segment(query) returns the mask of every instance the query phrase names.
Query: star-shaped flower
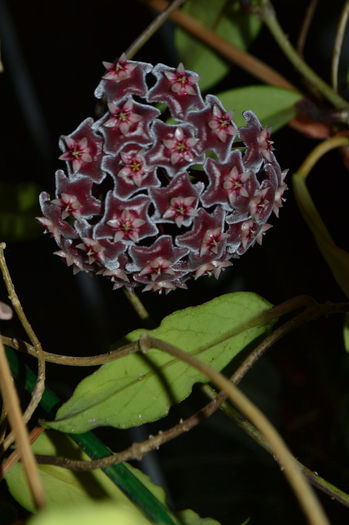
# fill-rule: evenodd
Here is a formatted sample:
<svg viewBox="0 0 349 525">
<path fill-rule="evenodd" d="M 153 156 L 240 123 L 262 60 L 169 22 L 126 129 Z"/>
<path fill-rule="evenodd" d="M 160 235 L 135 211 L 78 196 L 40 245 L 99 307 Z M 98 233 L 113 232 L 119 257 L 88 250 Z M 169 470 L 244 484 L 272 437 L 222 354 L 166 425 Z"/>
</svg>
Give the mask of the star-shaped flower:
<svg viewBox="0 0 349 525">
<path fill-rule="evenodd" d="M 207 253 L 210 254 L 214 254 L 215 258 L 219 258 L 221 255 L 225 246 L 225 240 L 226 236 L 224 232 L 224 225 L 223 227 L 225 213 L 221 207 L 217 207 L 211 214 L 201 208 L 194 219 L 193 227 L 190 231 L 182 235 L 177 236 L 176 240 L 178 245 L 188 248 L 201 257 Z"/>
<path fill-rule="evenodd" d="M 180 259 L 186 255 L 188 251 L 187 249 L 179 248 L 174 247 L 171 236 L 165 235 L 160 237 L 149 247 L 133 246 L 130 250 L 130 255 L 134 262 L 127 269 L 139 272 L 135 275 L 135 279 L 142 282 L 167 280 L 168 276 L 174 276 L 176 272 L 181 272 Z M 178 273 L 178 279 L 182 274 Z"/>
<path fill-rule="evenodd" d="M 111 175 L 115 183 L 115 190 L 118 196 L 123 199 L 127 198 L 141 189 L 145 190 L 151 187 L 156 187 L 160 185 L 159 179 L 155 175 L 156 168 L 147 165 L 144 156 L 146 151 L 135 144 L 130 143 L 122 148 L 118 155 L 114 156 L 106 156 L 102 162 L 102 169 Z"/>
<path fill-rule="evenodd" d="M 246 170 L 243 164 L 240 151 L 234 150 L 230 155 L 226 163 L 217 162 L 209 157 L 205 165 L 205 171 L 209 180 L 209 184 L 206 190 L 201 197 L 202 202 L 206 208 L 215 204 L 220 204 L 229 211 L 233 208 L 238 209 L 243 213 L 244 209 L 248 207 L 248 197 L 253 194 L 257 185 L 257 182 L 251 171 Z"/>
<path fill-rule="evenodd" d="M 61 207 L 51 202 L 49 193 L 43 192 L 39 196 L 40 207 L 45 217 L 38 217 L 37 220 L 43 225 L 45 229 L 56 241 L 59 246 L 62 238 L 74 239 L 78 238 L 78 235 L 74 228 L 63 219 L 62 214 Z"/>
<path fill-rule="evenodd" d="M 150 198 L 145 196 L 140 196 L 124 201 L 115 197 L 110 190 L 106 196 L 105 213 L 102 219 L 94 228 L 94 238 L 99 240 L 105 238 L 111 239 L 115 242 L 123 241 L 129 244 L 137 243 L 144 238 L 153 236 L 157 234 L 158 230 L 150 220 L 147 211 L 151 202 Z"/>
<path fill-rule="evenodd" d="M 184 119 L 189 109 L 202 109 L 204 105 L 198 87 L 199 76 L 195 73 L 185 70 L 183 64 L 180 64 L 175 71 L 161 63 L 154 67 L 152 72 L 157 78 L 157 82 L 149 92 L 147 99 L 150 102 L 165 102 L 168 106 L 173 118 L 181 120 Z"/>
<path fill-rule="evenodd" d="M 91 177 L 94 182 L 98 183 L 102 181 L 104 177 L 104 173 L 100 170 L 100 165 L 103 153 L 102 148 L 103 139 L 95 133 L 93 126 L 93 118 L 86 118 L 74 132 L 69 135 L 62 136 L 59 142 L 59 146 L 64 153 L 58 158 L 66 161 L 68 166 L 69 172 L 74 174 L 79 172 L 80 175 Z"/>
<path fill-rule="evenodd" d="M 253 220 L 259 224 L 265 222 L 271 214 L 273 208 L 275 196 L 275 190 L 272 186 L 268 181 L 264 181 L 262 187 L 256 191 L 249 203 L 250 214 Z"/>
<path fill-rule="evenodd" d="M 235 250 L 234 251 L 237 255 L 241 255 L 247 251 L 247 249 L 255 243 L 262 244 L 262 239 L 265 232 L 273 226 L 269 224 L 258 225 L 253 219 L 249 219 L 238 223 L 232 224 L 228 230 L 227 235 L 227 243 L 235 246 Z"/>
<path fill-rule="evenodd" d="M 258 170 L 263 161 L 270 162 L 274 162 L 275 158 L 272 152 L 273 151 L 272 142 L 270 139 L 270 128 L 263 128 L 255 114 L 251 111 L 245 111 L 243 115 L 247 123 L 247 127 L 240 127 L 239 132 L 240 138 L 246 143 L 247 147 L 243 160 L 244 163 L 247 169 Z"/>
<path fill-rule="evenodd" d="M 129 143 L 137 143 L 139 147 L 150 145 L 152 140 L 149 134 L 149 126 L 152 120 L 156 118 L 160 112 L 156 108 L 135 102 L 132 98 L 128 98 L 126 101 L 108 105 L 110 112 L 94 125 L 99 128 L 105 138 L 104 149 L 105 153 L 116 155 L 123 146 Z"/>
<path fill-rule="evenodd" d="M 166 188 L 153 188 L 149 191 L 156 209 L 154 220 L 160 222 L 175 222 L 178 227 L 185 226 L 189 226 L 197 212 L 196 210 L 198 202 L 199 196 L 203 188 L 203 183 L 192 184 L 189 179 L 188 173 L 184 172 L 176 176 Z"/>
<path fill-rule="evenodd" d="M 153 165 L 166 167 L 170 176 L 174 175 L 180 170 L 185 169 L 192 164 L 203 161 L 203 154 L 198 153 L 196 147 L 198 140 L 194 135 L 194 128 L 189 125 L 178 126 L 165 124 L 159 120 L 155 120 L 152 127 L 152 134 L 155 139 L 153 146 L 146 155 L 146 160 L 149 165 Z"/>
<path fill-rule="evenodd" d="M 94 265 L 95 271 L 99 271 L 101 268 L 105 268 L 109 270 L 113 270 L 119 267 L 119 256 L 125 252 L 125 244 L 122 242 L 115 242 L 112 240 L 106 238 L 96 239 L 94 233 L 94 228 L 84 218 L 81 222 L 77 222 L 75 228 L 78 233 L 82 243 L 76 245 L 76 247 L 84 253 L 86 263 Z"/>
<path fill-rule="evenodd" d="M 100 98 L 105 97 L 108 103 L 113 102 L 117 102 L 127 95 L 133 94 L 141 97 L 145 97 L 147 90 L 147 86 L 145 80 L 146 74 L 152 70 L 152 66 L 148 63 L 138 62 L 127 60 L 125 55 L 122 55 L 116 63 L 102 62 L 107 71 L 100 82 L 95 91 L 95 97 Z"/>
<path fill-rule="evenodd" d="M 60 207 L 62 211 L 62 219 L 66 219 L 69 215 L 80 221 L 82 217 L 90 218 L 101 213 L 102 204 L 99 200 L 92 196 L 92 189 L 93 181 L 87 177 L 79 175 L 74 176 L 69 180 L 61 169 L 56 172 L 56 192 L 57 198 L 51 201 L 53 203 Z"/>
<path fill-rule="evenodd" d="M 113 290 L 126 286 L 129 287 L 135 286 L 131 284 L 126 272 L 126 266 L 129 262 L 129 257 L 125 254 L 121 254 L 118 259 L 119 266 L 112 270 L 105 269 L 98 272 L 100 274 L 110 279 L 113 284 Z"/>
<path fill-rule="evenodd" d="M 189 112 L 187 116 L 187 121 L 197 128 L 198 132 L 199 143 L 197 147 L 199 151 L 213 150 L 217 155 L 220 161 L 224 161 L 230 152 L 234 138 L 237 134 L 237 127 L 232 121 L 232 112 L 226 112 L 222 106 L 218 98 L 212 95 L 207 95 L 206 100 L 206 105 L 203 110 Z"/>
</svg>

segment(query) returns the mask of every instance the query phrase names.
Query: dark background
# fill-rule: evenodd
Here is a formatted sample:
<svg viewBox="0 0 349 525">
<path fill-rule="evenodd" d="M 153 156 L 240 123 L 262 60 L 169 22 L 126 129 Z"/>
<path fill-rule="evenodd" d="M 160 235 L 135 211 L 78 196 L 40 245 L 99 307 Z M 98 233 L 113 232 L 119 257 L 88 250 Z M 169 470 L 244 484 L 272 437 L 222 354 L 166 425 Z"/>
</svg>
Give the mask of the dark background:
<svg viewBox="0 0 349 525">
<path fill-rule="evenodd" d="M 94 115 L 96 101 L 92 95 L 103 71 L 102 60 L 111 61 L 125 50 L 155 15 L 138 1 L 121 2 L 101 0 L 97 3 L 62 0 L 49 2 L 34 0 L 30 2 L 0 0 L 1 38 L 5 72 L 0 75 L 1 97 L 1 180 L 10 182 L 33 181 L 54 195 L 54 171 L 62 166 L 57 145 L 59 135 L 71 133 L 85 117 Z M 275 345 L 245 378 L 241 386 L 275 423 L 298 459 L 345 491 L 349 491 L 348 362 L 342 343 L 342 316 L 333 316 L 309 324 Z M 144 467 L 156 478 L 164 480 L 174 509 L 192 508 L 201 515 L 215 518 L 225 525 L 239 525 L 250 515 L 252 525 L 306 523 L 296 501 L 274 460 L 263 451 L 221 414 L 217 414 L 189 433 L 164 446 Z M 122 291 L 113 292 L 108 281 L 73 274 L 52 252 L 57 248 L 46 235 L 30 241 L 8 244 L 6 255 L 16 288 L 25 310 L 45 349 L 50 352 L 80 355 L 103 353 L 114 341 L 140 324 Z M 320 301 L 345 299 L 335 282 L 298 210 L 290 188 L 284 208 L 260 247 L 254 247 L 223 274 L 220 280 L 204 278 L 189 283 L 188 291 L 179 290 L 168 295 L 143 294 L 141 298 L 157 322 L 176 309 L 202 303 L 220 294 L 238 290 L 254 291 L 275 304 L 299 294 L 308 294 Z M 336 152 L 327 155 L 311 176 L 309 183 L 312 194 L 336 242 L 349 250 L 347 212 L 348 176 Z M 305 49 L 305 58 L 328 82 L 334 33 L 342 3 L 319 1 Z M 317 142 L 286 127 L 273 136 L 280 165 L 292 174 Z M 173 43 L 173 26 L 168 22 L 138 53 L 135 59 L 178 65 Z M 304 88 L 298 76 L 279 51 L 265 28 L 249 50 L 280 71 L 292 82 Z M 279 18 L 292 42 L 296 40 L 305 9 L 304 1 L 275 2 Z M 86 370 L 75 370 L 48 365 L 48 384 L 65 399 Z M 205 403 L 203 395 L 196 388 L 191 399 L 172 410 L 168 419 L 146 429 L 146 435 L 170 426 Z M 233 65 L 229 74 L 212 92 L 259 82 Z M 320 494 L 333 525 L 349 523 L 349 510 Z M 102 436 L 114 450 L 120 450 L 135 437 L 133 433 L 104 430 Z M 23 332 L 15 320 L 1 328 L 6 335 L 18 336 Z M 346 40 L 342 63 L 346 65 L 349 53 Z M 3 285 L 0 298 L 5 299 L 6 293 Z"/>
</svg>

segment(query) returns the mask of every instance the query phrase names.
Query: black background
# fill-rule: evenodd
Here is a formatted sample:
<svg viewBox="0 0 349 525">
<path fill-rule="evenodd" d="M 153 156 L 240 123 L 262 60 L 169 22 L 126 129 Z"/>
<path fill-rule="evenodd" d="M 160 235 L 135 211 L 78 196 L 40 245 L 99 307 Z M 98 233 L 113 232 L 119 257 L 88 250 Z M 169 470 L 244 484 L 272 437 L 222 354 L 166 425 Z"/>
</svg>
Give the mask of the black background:
<svg viewBox="0 0 349 525">
<path fill-rule="evenodd" d="M 1 0 L 2 48 L 5 71 L 0 77 L 1 93 L 1 180 L 17 182 L 26 180 L 35 181 L 53 196 L 55 170 L 61 167 L 57 142 L 60 134 L 69 134 L 85 117 L 94 115 L 96 102 L 92 94 L 103 71 L 102 60 L 111 61 L 125 50 L 155 15 L 138 1 L 121 2 L 101 0 L 97 3 L 62 0 L 58 2 Z M 307 325 L 272 348 L 246 377 L 241 386 L 275 423 L 298 459 L 345 491 L 349 491 L 348 362 L 342 343 L 342 316 L 333 316 Z M 252 525 L 306 523 L 297 503 L 280 470 L 271 458 L 222 415 L 218 414 L 197 428 L 165 446 L 154 456 L 150 466 L 151 472 L 160 471 L 175 509 L 192 508 L 201 515 L 215 518 L 225 525 L 239 525 L 250 515 Z M 125 333 L 140 326 L 138 319 L 121 291 L 112 292 L 109 282 L 80 275 L 76 276 L 52 253 L 57 247 L 46 235 L 29 242 L 8 243 L 6 255 L 16 288 L 25 310 L 45 349 L 50 352 L 81 355 L 101 353 Z M 290 189 L 279 219 L 273 219 L 274 228 L 266 235 L 262 247 L 253 247 L 217 280 L 205 278 L 190 283 L 187 291 L 180 290 L 167 295 L 143 294 L 141 298 L 156 322 L 177 309 L 202 303 L 220 294 L 238 290 L 254 291 L 275 304 L 299 294 L 308 294 L 320 301 L 345 299 L 300 215 Z M 348 175 L 335 151 L 327 155 L 311 176 L 309 182 L 312 195 L 335 240 L 341 247 L 349 249 L 347 211 Z M 332 48 L 340 3 L 320 1 L 305 49 L 305 58 L 328 82 Z M 289 168 L 289 179 L 316 142 L 287 127 L 273 136 L 277 157 L 283 169 Z M 168 22 L 138 53 L 135 59 L 177 65 L 172 25 Z M 276 46 L 265 28 L 249 49 L 303 89 L 303 84 Z M 275 2 L 279 18 L 292 42 L 296 40 L 305 7 L 304 1 Z M 48 365 L 48 383 L 64 399 L 86 371 Z M 168 419 L 147 428 L 146 433 L 166 428 L 205 403 L 203 395 L 196 388 L 191 399 L 172 410 Z M 229 74 L 214 91 L 259 83 L 252 77 L 233 65 Z M 320 494 L 333 525 L 349 522 L 348 510 Z M 106 430 L 99 432 L 114 450 L 121 450 L 135 435 Z M 1 328 L 6 335 L 18 336 L 23 332 L 15 320 Z M 18 69 L 29 80 L 34 99 L 25 100 L 29 89 L 18 75 Z M 345 43 L 342 62 L 345 66 L 349 51 Z M 0 298 L 5 299 L 6 293 L 3 285 Z"/>
</svg>

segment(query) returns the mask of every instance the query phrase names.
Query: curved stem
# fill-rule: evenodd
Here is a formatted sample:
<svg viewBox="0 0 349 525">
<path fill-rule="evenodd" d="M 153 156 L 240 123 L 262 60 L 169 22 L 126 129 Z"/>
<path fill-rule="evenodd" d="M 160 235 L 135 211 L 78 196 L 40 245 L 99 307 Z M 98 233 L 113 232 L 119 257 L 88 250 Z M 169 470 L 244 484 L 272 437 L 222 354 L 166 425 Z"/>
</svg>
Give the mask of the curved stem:
<svg viewBox="0 0 349 525">
<path fill-rule="evenodd" d="M 292 90 L 298 92 L 299 90 L 279 73 L 266 64 L 249 53 L 240 49 L 208 28 L 192 17 L 181 11 L 177 10 L 172 13 L 171 18 L 175 23 L 209 46 L 215 51 L 228 60 L 234 63 L 255 77 L 261 80 L 267 84 Z M 145 3 L 150 7 L 158 11 L 165 9 L 168 4 L 165 0 L 145 0 Z"/>
<path fill-rule="evenodd" d="M 123 290 L 125 295 L 127 299 L 134 309 L 139 317 L 148 328 L 153 328 L 156 326 L 149 313 L 133 289 L 131 289 L 124 287 Z"/>
<path fill-rule="evenodd" d="M 35 506 L 39 509 L 44 507 L 46 503 L 45 496 L 39 475 L 37 465 L 30 444 L 27 429 L 23 419 L 18 396 L 12 378 L 10 368 L 7 361 L 4 346 L 0 339 L 0 388 L 4 403 L 7 411 L 7 415 L 15 437 L 16 443 L 21 455 L 24 470 L 27 480 L 34 502 Z"/>
<path fill-rule="evenodd" d="M 343 43 L 345 32 L 346 26 L 348 21 L 349 11 L 349 0 L 347 0 L 344 5 L 340 18 L 337 30 L 333 51 L 333 54 L 331 68 L 331 75 L 333 88 L 337 93 L 338 89 L 338 70 L 340 55 Z"/>
<path fill-rule="evenodd" d="M 322 142 L 316 146 L 306 158 L 298 170 L 296 175 L 298 179 L 305 180 L 314 166 L 320 159 L 323 156 L 328 152 L 339 147 L 345 146 L 349 146 L 349 138 L 345 136 L 334 136 Z"/>
<path fill-rule="evenodd" d="M 303 53 L 305 43 L 310 26 L 312 20 L 319 0 L 310 0 L 306 10 L 304 18 L 298 38 L 297 43 L 297 51 L 301 56 Z"/>
<path fill-rule="evenodd" d="M 45 359 L 43 350 L 39 341 L 34 331 L 25 314 L 16 292 L 5 260 L 4 251 L 6 247 L 6 243 L 0 243 L 0 267 L 3 277 L 11 302 L 16 313 L 36 352 L 38 360 L 38 372 L 37 381 L 32 393 L 31 399 L 23 415 L 25 423 L 28 422 L 39 404 L 45 387 Z M 4 441 L 2 447 L 4 452 L 13 443 L 14 439 L 13 433 L 10 433 Z"/>
<path fill-rule="evenodd" d="M 294 459 L 282 439 L 260 410 L 225 377 L 195 357 L 172 345 L 161 340 L 151 337 L 146 333 L 140 337 L 139 342 L 140 350 L 146 353 L 151 348 L 155 348 L 165 352 L 176 358 L 181 360 L 192 366 L 208 377 L 217 387 L 225 391 L 230 399 L 255 425 L 271 445 L 274 454 L 279 462 L 282 466 L 285 474 L 295 493 L 311 525 L 330 525 L 312 489 L 298 469 Z M 98 462 L 77 462 L 70 460 L 63 459 L 61 466 L 78 470 L 90 470 L 93 463 L 94 468 L 104 468 L 104 460 L 109 464 L 110 457 L 99 459 Z M 38 461 L 47 462 L 47 457 L 36 456 Z M 117 453 L 115 458 L 119 459 Z"/>
<path fill-rule="evenodd" d="M 349 508 L 349 495 L 320 476 L 307 467 L 295 458 L 295 462 L 300 470 L 307 478 L 311 484 L 329 496 L 345 506 Z M 229 403 L 223 402 L 220 407 L 224 414 L 232 420 L 256 442 L 268 452 L 273 455 L 272 448 L 260 432 L 233 407 Z M 214 401 L 219 395 L 213 388 L 208 385 L 204 385 L 205 394 Z"/>
<path fill-rule="evenodd" d="M 289 41 L 286 34 L 281 27 L 276 17 L 275 12 L 271 3 L 270 0 L 259 0 L 258 14 L 266 25 L 281 49 L 294 66 L 310 84 L 317 88 L 320 93 L 337 109 L 341 109 L 345 108 L 349 105 L 347 101 L 341 97 L 309 67 Z"/>
<path fill-rule="evenodd" d="M 166 7 L 149 25 L 137 38 L 125 52 L 126 58 L 131 59 L 162 25 L 174 10 L 178 8 L 186 0 L 173 0 L 173 2 Z"/>
<path fill-rule="evenodd" d="M 185 352 L 175 346 L 144 334 L 140 339 L 140 346 L 142 351 L 146 352 L 151 348 L 157 348 L 191 365 L 205 375 L 219 388 L 225 391 L 231 401 L 258 429 L 271 445 L 274 454 L 284 469 L 284 473 L 293 489 L 304 512 L 307 517 L 310 524 L 315 525 L 330 525 L 328 520 L 314 492 L 298 469 L 293 457 L 282 439 L 275 429 L 260 410 L 234 385 L 221 374 L 217 372 L 205 363 L 202 362 L 192 355 Z"/>
<path fill-rule="evenodd" d="M 131 343 L 106 353 L 93 356 L 72 356 L 55 354 L 48 352 L 44 352 L 44 356 L 47 363 L 48 362 L 69 366 L 98 366 L 110 362 L 138 351 L 138 347 L 137 343 Z M 38 354 L 35 347 L 26 342 L 3 336 L 1 338 L 4 344 L 15 350 L 23 352 L 38 358 Z"/>
</svg>

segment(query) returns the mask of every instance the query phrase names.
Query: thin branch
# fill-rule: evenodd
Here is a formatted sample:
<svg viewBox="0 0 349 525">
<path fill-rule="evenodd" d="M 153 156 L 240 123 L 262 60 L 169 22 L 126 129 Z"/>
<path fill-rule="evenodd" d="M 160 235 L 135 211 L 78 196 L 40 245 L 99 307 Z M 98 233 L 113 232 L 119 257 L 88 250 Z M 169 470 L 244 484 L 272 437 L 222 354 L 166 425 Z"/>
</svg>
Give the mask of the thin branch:
<svg viewBox="0 0 349 525">
<path fill-rule="evenodd" d="M 124 287 L 123 289 L 126 297 L 129 302 L 136 312 L 139 317 L 148 328 L 154 328 L 155 324 L 142 302 L 137 295 L 134 290 Z"/>
<path fill-rule="evenodd" d="M 317 145 L 306 158 L 296 173 L 297 173 L 296 177 L 300 180 L 305 181 L 310 172 L 316 163 L 328 152 L 339 147 L 349 146 L 349 137 L 337 135 L 326 140 Z"/>
<path fill-rule="evenodd" d="M 177 10 L 172 13 L 171 18 L 175 23 L 206 44 L 229 61 L 234 63 L 255 77 L 261 80 L 267 84 L 292 90 L 298 92 L 299 90 L 279 73 L 266 64 L 249 53 L 240 49 L 205 26 L 192 17 L 181 11 Z M 164 0 L 142 0 L 150 7 L 157 11 L 161 11 L 167 7 L 168 3 Z"/>
<path fill-rule="evenodd" d="M 251 420 L 272 446 L 273 452 L 284 469 L 284 473 L 292 487 L 311 525 L 330 525 L 312 489 L 298 469 L 293 457 L 289 451 L 281 438 L 274 428 L 259 409 L 252 404 L 229 380 L 206 364 L 200 361 L 195 357 L 170 344 L 158 339 L 150 337 L 146 333 L 139 339 L 140 349 L 145 353 L 151 348 L 156 348 L 169 354 L 176 358 L 181 360 L 192 366 L 208 377 L 218 388 L 223 389 L 228 395 L 231 401 Z M 105 468 L 104 461 L 109 459 L 108 457 L 98 460 L 98 468 Z M 67 460 L 61 466 L 71 468 L 75 462 Z M 97 462 L 89 461 L 88 466 Z M 38 461 L 42 461 L 39 455 Z"/>
<path fill-rule="evenodd" d="M 300 470 L 307 478 L 311 484 L 326 494 L 332 499 L 334 499 L 345 506 L 349 508 L 349 495 L 320 476 L 308 468 L 295 458 L 295 462 Z M 253 439 L 269 453 L 273 454 L 272 448 L 259 431 L 234 408 L 228 403 L 224 402 L 220 407 L 222 411 Z M 217 394 L 215 390 L 207 385 L 207 390 L 204 391 L 213 402 L 217 398 Z"/>
<path fill-rule="evenodd" d="M 296 465 L 293 457 L 281 437 L 264 415 L 240 390 L 221 374 L 217 372 L 208 365 L 202 362 L 192 355 L 187 353 L 173 345 L 144 334 L 140 339 L 140 346 L 142 351 L 146 352 L 151 348 L 156 348 L 169 354 L 183 361 L 192 366 L 205 375 L 219 388 L 225 391 L 228 395 L 230 400 L 257 428 L 271 445 L 274 454 L 284 469 L 284 473 L 294 491 L 301 506 L 311 525 L 330 525 L 328 520 L 313 490 L 299 470 Z"/>
<path fill-rule="evenodd" d="M 98 366 L 110 362 L 138 351 L 138 343 L 130 343 L 106 353 L 93 356 L 86 356 L 80 357 L 56 354 L 48 352 L 44 352 L 44 361 L 67 366 Z M 34 357 L 38 358 L 38 352 L 33 346 L 26 342 L 18 340 L 17 338 L 10 338 L 2 336 L 2 340 L 4 344 L 16 350 L 33 356 Z"/>
<path fill-rule="evenodd" d="M 17 446 L 21 456 L 24 470 L 31 493 L 34 501 L 35 506 L 39 509 L 45 507 L 45 496 L 39 475 L 37 465 L 30 444 L 28 434 L 22 415 L 18 397 L 11 374 L 10 368 L 7 361 L 4 347 L 0 339 L 0 387 L 4 403 L 6 407 L 9 422 L 14 433 Z"/>
<path fill-rule="evenodd" d="M 153 35 L 161 26 L 168 18 L 174 10 L 181 6 L 181 4 L 186 0 L 173 0 L 173 2 L 164 8 L 162 11 L 137 38 L 125 52 L 126 57 L 130 60 Z"/>
<path fill-rule="evenodd" d="M 77 461 L 66 458 L 47 456 L 38 456 L 39 462 L 77 470 L 89 470 L 116 464 L 134 459 L 142 459 L 147 453 L 158 448 L 167 442 L 190 430 L 204 419 L 210 416 L 219 408 L 226 412 L 233 410 L 231 406 L 225 402 L 228 395 L 222 390 L 218 395 L 209 385 L 203 385 L 202 390 L 212 401 L 203 407 L 193 415 L 167 430 L 161 431 L 155 436 L 149 436 L 149 439 L 139 443 L 135 443 L 123 451 L 95 461 Z M 279 339 L 306 322 L 327 314 L 349 311 L 349 303 L 317 305 L 309 296 L 298 296 L 274 308 L 286 313 L 302 306 L 308 306 L 306 310 L 277 329 L 258 345 L 250 355 L 239 367 L 230 379 L 236 385 L 249 370 L 251 366 L 261 355 Z M 349 496 L 310 470 L 299 462 L 297 463 L 313 485 L 345 505 L 349 506 Z M 263 438 L 253 426 L 253 432 L 247 432 L 259 442 Z M 238 413 L 237 424 L 242 420 L 242 416 Z M 250 423 L 246 422 L 247 429 L 252 428 Z"/>
<path fill-rule="evenodd" d="M 303 55 L 303 51 L 304 49 L 305 43 L 308 33 L 316 8 L 317 8 L 318 0 L 310 0 L 310 1 L 306 9 L 305 15 L 303 21 L 299 34 L 296 47 L 297 51 L 300 55 Z"/>
<path fill-rule="evenodd" d="M 340 18 L 338 25 L 333 51 L 332 61 L 331 68 L 331 76 L 333 89 L 338 93 L 338 70 L 341 51 L 342 49 L 345 32 L 348 21 L 349 11 L 349 0 L 346 0 L 343 9 L 341 13 Z"/>
<path fill-rule="evenodd" d="M 139 347 L 137 341 L 120 347 L 107 353 L 91 356 L 80 357 L 55 354 L 47 352 L 43 352 L 44 357 L 46 362 L 50 362 L 67 366 L 98 366 L 115 360 L 138 351 Z M 305 305 L 314 304 L 314 299 L 308 296 L 297 296 L 282 303 L 263 312 L 247 323 L 243 325 L 239 326 L 238 333 L 245 329 L 261 324 L 267 323 L 281 316 Z M 38 353 L 37 349 L 28 343 L 15 338 L 10 338 L 2 336 L 3 343 L 14 349 L 38 358 Z M 143 307 L 138 297 L 137 302 Z M 139 309 L 137 304 L 136 312 Z M 215 345 L 220 341 L 215 341 Z M 235 335 L 232 332 L 230 336 Z"/>
<path fill-rule="evenodd" d="M 38 362 L 38 370 L 37 381 L 32 393 L 31 399 L 25 411 L 23 417 L 26 424 L 29 421 L 32 415 L 39 404 L 45 387 L 45 362 L 44 353 L 40 343 L 25 314 L 15 290 L 7 265 L 4 254 L 4 251 L 6 247 L 6 243 L 0 243 L 0 267 L 7 290 L 12 304 L 23 327 L 36 351 Z M 13 434 L 9 434 L 3 443 L 3 450 L 5 451 L 13 442 L 14 438 Z"/>
<path fill-rule="evenodd" d="M 321 94 L 337 109 L 343 109 L 348 106 L 348 102 L 337 94 L 326 82 L 313 71 L 297 52 L 295 48 L 290 43 L 287 36 L 281 27 L 278 21 L 273 7 L 270 0 L 259 0 L 259 4 L 256 8 L 256 14 L 261 18 L 268 28 L 277 43 L 288 59 L 293 65 L 312 86 L 316 87 Z"/>
<path fill-rule="evenodd" d="M 19 449 L 15 449 L 0 465 L 0 481 L 5 478 L 7 474 L 16 463 L 20 460 L 21 456 Z M 41 433 L 45 431 L 44 427 L 36 426 L 29 434 L 29 441 L 31 445 L 38 437 Z"/>
</svg>

